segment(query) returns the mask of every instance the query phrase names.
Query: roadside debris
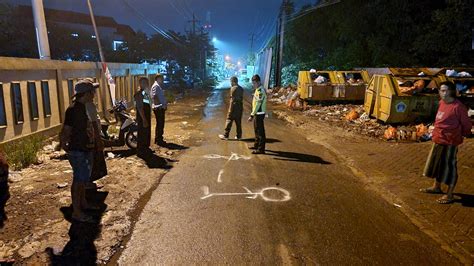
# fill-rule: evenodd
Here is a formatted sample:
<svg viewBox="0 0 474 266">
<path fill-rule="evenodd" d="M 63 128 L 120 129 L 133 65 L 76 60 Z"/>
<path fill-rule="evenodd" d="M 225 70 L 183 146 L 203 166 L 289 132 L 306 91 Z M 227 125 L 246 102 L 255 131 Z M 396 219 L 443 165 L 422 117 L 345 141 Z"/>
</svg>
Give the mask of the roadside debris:
<svg viewBox="0 0 474 266">
<path fill-rule="evenodd" d="M 359 119 L 359 113 L 354 109 L 353 109 L 345 116 L 347 117 L 345 117 L 347 121 L 353 121 L 357 119 L 358 117 Z M 336 111 L 336 114 L 340 114 L 340 111 Z"/>
<path fill-rule="evenodd" d="M 68 183 L 66 182 L 62 183 L 57 183 L 57 188 L 64 188 L 68 186 Z"/>
<path fill-rule="evenodd" d="M 334 105 L 318 105 L 308 106 L 303 112 L 304 115 L 323 121 L 330 125 L 342 128 L 357 135 L 361 135 L 369 137 L 394 141 L 426 141 L 431 140 L 431 133 L 433 130 L 432 124 L 425 124 L 398 126 L 397 127 L 380 123 L 377 119 L 372 119 L 365 111 L 363 105 L 343 104 L 338 104 Z M 292 86 L 283 88 L 275 88 L 271 90 L 271 97 L 270 101 L 278 105 L 288 104 L 288 100 L 292 97 Z M 290 108 L 294 110 L 302 110 L 302 108 Z"/>
</svg>

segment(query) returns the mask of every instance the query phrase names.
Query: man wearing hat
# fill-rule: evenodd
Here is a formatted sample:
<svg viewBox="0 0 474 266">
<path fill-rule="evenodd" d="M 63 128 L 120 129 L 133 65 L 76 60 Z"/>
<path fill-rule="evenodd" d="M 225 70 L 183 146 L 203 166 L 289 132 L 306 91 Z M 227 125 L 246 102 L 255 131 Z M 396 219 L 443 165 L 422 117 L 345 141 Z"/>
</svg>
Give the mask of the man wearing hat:
<svg viewBox="0 0 474 266">
<path fill-rule="evenodd" d="M 68 154 L 68 158 L 73 171 L 73 179 L 71 191 L 73 210 L 72 218 L 77 221 L 82 222 L 95 222 L 92 217 L 84 213 L 85 209 L 95 209 L 87 203 L 85 196 L 85 190 L 86 184 L 90 179 L 92 169 L 93 157 L 93 151 L 97 148 L 96 144 L 97 138 L 92 122 L 87 113 L 86 108 L 86 104 L 92 102 L 95 96 L 96 90 L 100 85 L 91 81 L 86 79 L 78 82 L 75 86 L 75 93 L 73 97 L 73 104 L 67 108 L 63 127 L 60 136 L 60 142 L 61 146 Z"/>
</svg>

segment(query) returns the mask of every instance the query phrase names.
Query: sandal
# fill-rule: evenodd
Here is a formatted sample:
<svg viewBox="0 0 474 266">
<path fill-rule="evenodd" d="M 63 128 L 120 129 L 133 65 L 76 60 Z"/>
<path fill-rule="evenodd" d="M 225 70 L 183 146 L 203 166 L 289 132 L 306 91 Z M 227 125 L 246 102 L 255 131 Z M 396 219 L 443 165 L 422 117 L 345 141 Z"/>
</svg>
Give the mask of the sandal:
<svg viewBox="0 0 474 266">
<path fill-rule="evenodd" d="M 454 202 L 454 198 L 451 198 L 444 197 L 440 198 L 436 200 L 438 202 L 436 203 L 443 204 L 452 204 Z"/>
<path fill-rule="evenodd" d="M 421 192 L 431 194 L 443 194 L 443 192 L 440 188 L 434 189 L 430 187 L 431 188 L 423 188 L 419 190 Z"/>
</svg>

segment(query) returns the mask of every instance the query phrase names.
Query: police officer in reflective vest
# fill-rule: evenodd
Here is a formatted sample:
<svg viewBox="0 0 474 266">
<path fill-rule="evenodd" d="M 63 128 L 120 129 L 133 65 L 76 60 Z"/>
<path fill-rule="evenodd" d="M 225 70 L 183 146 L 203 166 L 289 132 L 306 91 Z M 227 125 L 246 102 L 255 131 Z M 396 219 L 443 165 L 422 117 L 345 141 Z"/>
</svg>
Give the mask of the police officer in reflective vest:
<svg viewBox="0 0 474 266">
<path fill-rule="evenodd" d="M 266 92 L 261 83 L 260 75 L 254 75 L 252 78 L 252 85 L 255 90 L 252 103 L 252 111 L 250 116 L 248 119 L 249 122 L 254 121 L 255 139 L 254 147 L 249 148 L 255 150 L 251 154 L 265 154 L 265 146 L 266 138 L 265 133 L 264 120 L 266 113 L 266 105 L 267 97 Z"/>
</svg>

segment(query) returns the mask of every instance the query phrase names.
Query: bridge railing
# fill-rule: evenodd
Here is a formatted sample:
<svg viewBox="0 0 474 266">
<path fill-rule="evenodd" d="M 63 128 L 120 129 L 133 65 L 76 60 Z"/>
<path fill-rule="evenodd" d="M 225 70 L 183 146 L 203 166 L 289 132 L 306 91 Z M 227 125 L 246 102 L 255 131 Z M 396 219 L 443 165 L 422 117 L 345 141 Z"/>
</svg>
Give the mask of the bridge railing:
<svg viewBox="0 0 474 266">
<path fill-rule="evenodd" d="M 112 106 L 110 92 L 106 83 L 105 76 L 100 63 L 92 62 L 70 62 L 66 61 L 0 57 L 0 144 L 35 134 L 52 135 L 58 132 L 64 119 L 65 110 L 71 103 L 71 98 L 74 92 L 74 85 L 81 78 L 92 78 L 101 84 L 96 97 L 95 102 L 102 117 L 108 117 L 108 111 Z M 151 77 L 158 72 L 158 66 L 139 64 L 109 63 L 108 67 L 116 83 L 116 99 L 125 99 L 133 106 L 133 93 L 138 86 L 138 81 L 141 76 Z"/>
</svg>

